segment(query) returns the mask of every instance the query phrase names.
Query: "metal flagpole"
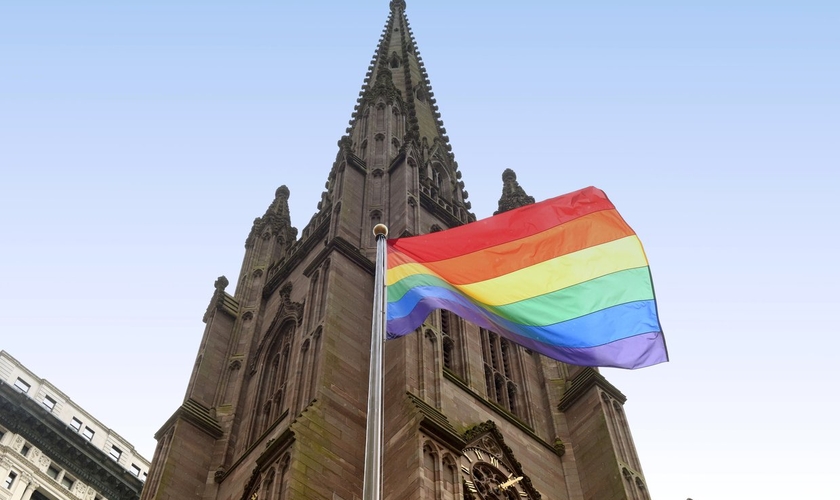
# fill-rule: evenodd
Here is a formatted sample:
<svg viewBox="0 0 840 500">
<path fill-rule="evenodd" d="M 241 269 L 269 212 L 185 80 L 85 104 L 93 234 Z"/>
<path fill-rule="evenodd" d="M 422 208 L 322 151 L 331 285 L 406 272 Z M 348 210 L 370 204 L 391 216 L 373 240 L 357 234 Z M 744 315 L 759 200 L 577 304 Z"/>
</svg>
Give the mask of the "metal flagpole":
<svg viewBox="0 0 840 500">
<path fill-rule="evenodd" d="M 384 224 L 377 224 L 373 229 L 376 239 L 376 260 L 371 339 L 371 350 L 368 400 L 363 491 L 363 500 L 381 500 L 382 478 L 382 462 L 383 405 L 382 400 L 383 385 L 382 364 L 382 350 L 385 339 L 386 316 L 385 273 L 387 262 L 386 238 L 388 230 Z"/>
</svg>

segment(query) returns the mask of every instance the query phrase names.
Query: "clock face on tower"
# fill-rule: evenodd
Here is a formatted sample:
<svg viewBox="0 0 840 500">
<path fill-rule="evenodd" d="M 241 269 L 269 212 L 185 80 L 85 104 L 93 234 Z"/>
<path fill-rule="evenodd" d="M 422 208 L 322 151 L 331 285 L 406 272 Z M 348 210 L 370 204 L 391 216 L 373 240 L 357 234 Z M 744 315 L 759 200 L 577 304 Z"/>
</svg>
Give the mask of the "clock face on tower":
<svg viewBox="0 0 840 500">
<path fill-rule="evenodd" d="M 464 481 L 470 493 L 476 498 L 483 500 L 520 500 L 529 498 L 528 494 L 521 490 L 519 483 L 523 478 L 517 475 L 498 457 L 485 449 L 475 446 L 464 448 L 463 455 L 468 463 L 461 466 L 461 471 L 464 477 Z"/>
</svg>

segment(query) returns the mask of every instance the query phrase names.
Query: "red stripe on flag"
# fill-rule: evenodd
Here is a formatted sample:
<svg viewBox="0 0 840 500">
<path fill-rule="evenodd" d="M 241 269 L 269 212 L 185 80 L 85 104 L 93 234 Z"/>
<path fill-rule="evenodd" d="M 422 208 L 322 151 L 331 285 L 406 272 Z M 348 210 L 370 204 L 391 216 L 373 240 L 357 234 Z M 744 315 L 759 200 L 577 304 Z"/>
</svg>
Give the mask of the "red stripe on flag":
<svg viewBox="0 0 840 500">
<path fill-rule="evenodd" d="M 411 257 L 415 262 L 425 262 L 446 260 L 500 245 L 531 236 L 592 213 L 615 208 L 603 191 L 592 186 L 581 190 L 507 212 L 479 221 L 440 232 L 427 234 L 420 237 L 401 238 L 388 241 L 389 254 L 395 252 L 401 252 Z M 388 268 L 394 266 L 389 257 Z"/>
</svg>

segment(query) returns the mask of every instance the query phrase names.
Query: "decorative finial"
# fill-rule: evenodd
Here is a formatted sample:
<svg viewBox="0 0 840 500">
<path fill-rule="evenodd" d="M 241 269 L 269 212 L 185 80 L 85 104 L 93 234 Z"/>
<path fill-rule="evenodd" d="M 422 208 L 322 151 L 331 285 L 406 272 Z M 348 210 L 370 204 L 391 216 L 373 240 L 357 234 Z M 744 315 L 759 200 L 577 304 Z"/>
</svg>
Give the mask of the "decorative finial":
<svg viewBox="0 0 840 500">
<path fill-rule="evenodd" d="M 398 8 L 403 11 L 405 11 L 406 7 L 406 2 L 403 0 L 392 0 L 390 3 L 390 9 L 394 11 L 397 7 Z"/>
<path fill-rule="evenodd" d="M 535 203 L 535 199 L 527 194 L 517 181 L 515 172 L 511 169 L 507 169 L 502 173 L 503 185 L 503 190 L 502 195 L 498 203 L 498 210 L 493 214 L 496 215 L 526 205 Z"/>
<path fill-rule="evenodd" d="M 373 229 L 373 231 L 374 235 L 378 237 L 378 236 L 382 235 L 387 237 L 388 231 L 388 229 L 386 225 L 380 223 L 376 225 Z"/>
</svg>

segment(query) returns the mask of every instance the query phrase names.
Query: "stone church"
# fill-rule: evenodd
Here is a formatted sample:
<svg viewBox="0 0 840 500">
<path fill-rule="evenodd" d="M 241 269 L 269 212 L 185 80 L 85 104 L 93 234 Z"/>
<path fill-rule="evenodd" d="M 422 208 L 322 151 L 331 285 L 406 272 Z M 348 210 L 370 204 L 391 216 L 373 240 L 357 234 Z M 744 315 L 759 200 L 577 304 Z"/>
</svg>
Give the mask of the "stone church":
<svg viewBox="0 0 840 500">
<path fill-rule="evenodd" d="M 316 213 L 300 233 L 290 224 L 289 189 L 281 185 L 265 214 L 255 220 L 248 236 L 239 280 L 234 285 L 220 277 L 204 318 L 206 325 L 184 401 L 156 434 L 158 444 L 141 500 L 177 500 L 360 499 L 362 489 L 375 249 L 372 227 L 381 222 L 388 225 L 391 236 L 416 235 L 469 223 L 475 220 L 426 72 L 405 13 L 405 1 L 394 0 L 345 136 L 339 140 L 338 151 Z M 626 397 L 596 370 L 569 365 L 543 357 L 449 313 L 437 311 L 415 333 L 384 345 L 384 434 L 383 499 L 505 499 L 598 500 L 650 498 L 622 406 Z M 514 172 L 504 171 L 499 212 L 534 202 L 518 184 Z"/>
</svg>

